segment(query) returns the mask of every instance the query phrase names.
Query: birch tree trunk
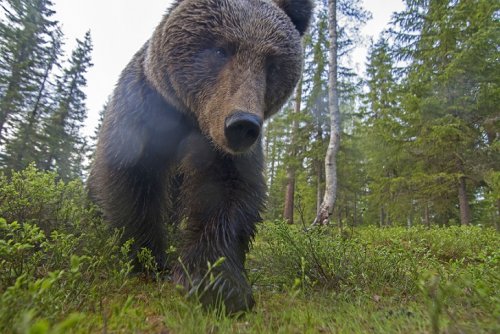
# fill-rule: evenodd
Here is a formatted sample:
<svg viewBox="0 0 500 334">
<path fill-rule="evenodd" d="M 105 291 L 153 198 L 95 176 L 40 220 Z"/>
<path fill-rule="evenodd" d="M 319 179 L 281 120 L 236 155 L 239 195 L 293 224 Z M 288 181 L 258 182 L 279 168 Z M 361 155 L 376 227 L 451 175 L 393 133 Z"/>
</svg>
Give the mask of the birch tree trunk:
<svg viewBox="0 0 500 334">
<path fill-rule="evenodd" d="M 318 157 L 314 159 L 314 163 L 316 171 L 316 214 L 318 214 L 320 210 L 322 202 L 323 196 L 323 185 L 324 175 L 323 170 L 324 166 L 323 165 L 323 161 L 318 158 L 320 157 Z M 320 142 L 323 140 L 321 127 L 319 124 L 317 133 L 316 138 L 317 141 Z"/>
<path fill-rule="evenodd" d="M 337 32 L 337 0 L 329 0 L 328 3 L 329 16 L 328 21 L 328 26 L 330 38 L 329 63 L 329 98 L 328 105 L 330 116 L 330 126 L 331 130 L 329 143 L 325 159 L 325 191 L 322 204 L 313 224 L 328 224 L 331 215 L 333 210 L 337 194 L 337 154 L 340 144 L 340 113 L 339 106 L 337 66 L 338 35 Z"/>
</svg>

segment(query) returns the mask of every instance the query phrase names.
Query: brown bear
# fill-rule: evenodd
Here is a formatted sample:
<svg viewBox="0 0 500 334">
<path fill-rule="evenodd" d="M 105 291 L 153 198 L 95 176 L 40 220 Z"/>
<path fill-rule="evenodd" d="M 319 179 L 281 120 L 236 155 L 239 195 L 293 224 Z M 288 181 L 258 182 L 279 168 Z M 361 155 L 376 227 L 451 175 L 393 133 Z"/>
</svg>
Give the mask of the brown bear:
<svg viewBox="0 0 500 334">
<path fill-rule="evenodd" d="M 250 309 L 255 302 L 244 269 L 245 258 L 265 201 L 266 189 L 263 175 L 262 126 L 264 120 L 279 110 L 290 96 L 301 75 L 302 57 L 301 37 L 307 28 L 312 12 L 312 0 L 178 0 L 172 6 L 154 32 L 151 38 L 134 57 L 122 73 L 106 111 L 89 180 L 90 195 L 102 209 L 106 219 L 116 226 L 124 229 L 124 239 L 134 238 L 134 251 L 144 247 L 149 248 L 162 269 L 166 266 L 166 249 L 169 242 L 165 224 L 183 224 L 179 264 L 172 268 L 174 280 L 189 289 L 197 288 L 202 302 L 207 305 L 214 304 L 220 297 L 229 313 Z M 208 263 L 214 263 L 222 256 L 225 260 L 214 270 L 215 280 L 203 282 Z"/>
</svg>

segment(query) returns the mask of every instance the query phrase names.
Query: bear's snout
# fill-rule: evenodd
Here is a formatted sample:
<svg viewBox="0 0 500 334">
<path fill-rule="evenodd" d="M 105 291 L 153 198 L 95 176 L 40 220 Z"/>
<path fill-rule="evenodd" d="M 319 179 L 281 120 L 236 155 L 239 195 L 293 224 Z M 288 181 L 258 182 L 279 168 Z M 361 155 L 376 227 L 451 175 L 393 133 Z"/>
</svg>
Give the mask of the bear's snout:
<svg viewBox="0 0 500 334">
<path fill-rule="evenodd" d="M 252 146 L 256 141 L 259 138 L 263 121 L 261 117 L 249 112 L 237 111 L 225 119 L 225 136 L 229 146 L 234 152 L 243 152 Z"/>
</svg>

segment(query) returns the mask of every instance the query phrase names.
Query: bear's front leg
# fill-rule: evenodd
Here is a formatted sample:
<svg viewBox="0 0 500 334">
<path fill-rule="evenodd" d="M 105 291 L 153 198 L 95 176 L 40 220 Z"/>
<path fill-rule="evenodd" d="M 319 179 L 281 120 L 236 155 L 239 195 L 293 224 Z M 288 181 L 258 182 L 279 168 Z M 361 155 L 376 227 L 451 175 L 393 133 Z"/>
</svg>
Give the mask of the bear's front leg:
<svg viewBox="0 0 500 334">
<path fill-rule="evenodd" d="M 198 297 L 205 306 L 214 305 L 222 301 L 228 314 L 253 308 L 254 301 L 244 268 L 244 264 L 250 242 L 254 235 L 256 223 L 260 221 L 260 212 L 263 208 L 265 197 L 265 184 L 262 171 L 263 157 L 259 144 L 254 149 L 245 155 L 223 156 L 209 149 L 199 154 L 190 154 L 183 162 L 181 167 L 184 177 L 182 189 L 182 201 L 187 219 L 187 224 L 180 254 L 181 262 L 174 270 L 174 279 Z M 223 262 L 212 270 L 211 275 L 207 275 L 208 263 L 213 264 L 223 257 Z"/>
</svg>

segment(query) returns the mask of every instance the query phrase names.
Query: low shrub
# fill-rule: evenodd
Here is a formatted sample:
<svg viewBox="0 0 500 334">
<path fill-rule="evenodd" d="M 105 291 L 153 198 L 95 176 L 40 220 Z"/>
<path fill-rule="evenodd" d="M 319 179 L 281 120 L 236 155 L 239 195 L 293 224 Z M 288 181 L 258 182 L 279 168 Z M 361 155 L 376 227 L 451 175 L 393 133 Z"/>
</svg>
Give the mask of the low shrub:
<svg viewBox="0 0 500 334">
<path fill-rule="evenodd" d="M 306 229 L 278 221 L 262 223 L 256 242 L 250 256 L 250 275 L 255 285 L 280 289 L 298 284 L 302 289 L 328 289 L 344 293 L 350 293 L 358 291 L 380 294 L 388 290 L 396 291 L 401 296 L 416 295 L 422 277 L 432 272 L 448 280 L 460 280 L 466 285 L 471 283 L 471 277 L 479 277 L 482 282 L 486 278 L 495 279 L 493 273 L 499 269 L 499 254 L 500 235 L 492 229 L 477 227 L 460 227 L 427 229 L 423 228 L 397 228 L 383 229 L 371 227 L 340 231 L 332 227 L 317 227 Z"/>
<path fill-rule="evenodd" d="M 130 242 L 120 247 L 119 232 L 110 230 L 102 223 L 93 206 L 87 202 L 83 184 L 77 181 L 65 183 L 57 179 L 57 175 L 53 173 L 41 172 L 30 167 L 24 171 L 13 173 L 11 179 L 0 174 L 0 332 L 8 332 L 13 328 L 26 326 L 27 322 L 43 319 L 51 322 L 64 321 L 66 316 L 94 308 L 107 294 L 111 288 L 118 289 L 126 283 L 131 267 L 128 253 Z M 45 322 L 38 323 L 43 327 Z"/>
<path fill-rule="evenodd" d="M 241 321 L 206 312 L 177 292 L 176 287 L 157 273 L 150 252 L 141 252 L 140 261 L 149 272 L 147 276 L 131 276 L 132 265 L 129 260 L 130 241 L 120 246 L 120 233 L 106 227 L 92 205 L 87 201 L 83 184 L 77 181 L 66 183 L 59 180 L 56 174 L 37 171 L 31 167 L 8 178 L 0 174 L 0 333 L 54 333 L 108 331 L 135 332 L 140 331 L 209 332 L 218 331 L 269 332 L 284 328 L 289 332 L 300 327 L 297 332 L 339 331 L 356 332 L 376 331 L 409 332 L 499 332 L 500 298 L 498 293 L 500 265 L 500 234 L 491 229 L 479 227 L 425 228 L 387 228 L 367 227 L 340 230 L 330 226 L 307 228 L 278 221 L 261 223 L 252 251 L 248 255 L 247 266 L 258 304 L 256 313 L 246 315 Z M 169 254 L 175 258 L 176 245 L 170 245 Z M 331 314 L 341 315 L 332 321 Z"/>
</svg>

